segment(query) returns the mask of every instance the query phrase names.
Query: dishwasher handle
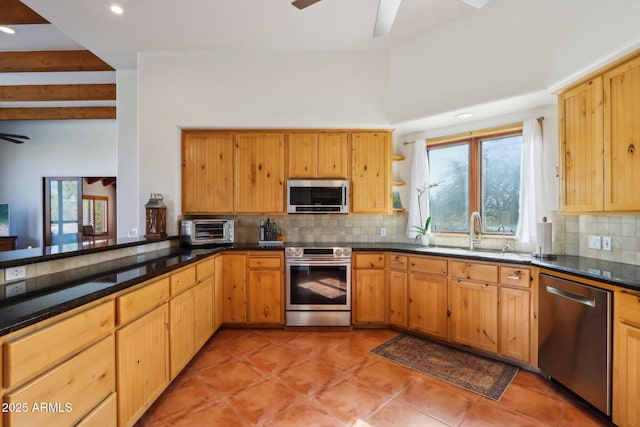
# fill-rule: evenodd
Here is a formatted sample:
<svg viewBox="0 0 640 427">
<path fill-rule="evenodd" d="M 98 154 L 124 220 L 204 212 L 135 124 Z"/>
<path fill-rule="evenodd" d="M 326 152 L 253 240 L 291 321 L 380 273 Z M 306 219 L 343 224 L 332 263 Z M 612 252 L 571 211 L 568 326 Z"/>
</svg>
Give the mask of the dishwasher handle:
<svg viewBox="0 0 640 427">
<path fill-rule="evenodd" d="M 596 303 L 595 299 L 589 298 L 574 294 L 570 292 L 550 286 L 546 286 L 546 290 L 547 292 L 570 300 L 591 307 L 595 307 Z"/>
</svg>

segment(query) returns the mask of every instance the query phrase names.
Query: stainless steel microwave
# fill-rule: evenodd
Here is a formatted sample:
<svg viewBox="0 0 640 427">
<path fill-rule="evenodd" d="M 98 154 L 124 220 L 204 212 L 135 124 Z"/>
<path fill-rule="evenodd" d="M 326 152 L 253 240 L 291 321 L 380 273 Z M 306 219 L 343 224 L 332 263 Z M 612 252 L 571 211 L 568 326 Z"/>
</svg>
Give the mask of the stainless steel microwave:
<svg viewBox="0 0 640 427">
<path fill-rule="evenodd" d="M 191 219 L 191 220 L 181 220 L 181 240 L 185 243 L 189 245 L 224 244 L 234 243 L 234 221 L 227 219 Z"/>
<path fill-rule="evenodd" d="M 332 213 L 347 214 L 349 211 L 349 180 L 328 180 L 324 179 L 296 180 L 291 179 L 287 183 L 287 212 L 291 214 L 296 213 Z"/>
</svg>

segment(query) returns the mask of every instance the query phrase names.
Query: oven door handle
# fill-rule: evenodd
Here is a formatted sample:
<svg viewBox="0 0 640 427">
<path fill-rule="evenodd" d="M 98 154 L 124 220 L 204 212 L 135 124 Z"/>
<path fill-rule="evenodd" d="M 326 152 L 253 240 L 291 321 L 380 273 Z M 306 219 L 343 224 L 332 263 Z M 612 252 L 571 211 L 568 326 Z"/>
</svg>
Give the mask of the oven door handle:
<svg viewBox="0 0 640 427">
<path fill-rule="evenodd" d="M 351 266 L 351 260 L 341 260 L 343 261 L 335 260 L 330 260 L 306 259 L 297 259 L 294 261 L 285 261 L 286 266 L 301 266 L 310 265 L 319 266 L 317 265 L 326 266 Z"/>
</svg>

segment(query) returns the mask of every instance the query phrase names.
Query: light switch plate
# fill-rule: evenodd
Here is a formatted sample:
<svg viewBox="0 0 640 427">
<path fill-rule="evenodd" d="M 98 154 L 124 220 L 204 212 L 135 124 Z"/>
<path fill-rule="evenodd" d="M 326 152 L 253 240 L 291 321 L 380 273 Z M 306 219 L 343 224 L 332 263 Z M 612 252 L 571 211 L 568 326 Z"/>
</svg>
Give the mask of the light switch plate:
<svg viewBox="0 0 640 427">
<path fill-rule="evenodd" d="M 605 251 L 612 251 L 612 240 L 611 236 L 603 236 L 602 239 L 602 249 Z"/>
<path fill-rule="evenodd" d="M 588 246 L 590 249 L 601 250 L 602 248 L 601 240 L 601 236 L 597 236 L 589 235 L 588 238 Z"/>
<path fill-rule="evenodd" d="M 24 266 L 21 266 L 17 267 L 10 267 L 5 269 L 5 281 L 8 281 L 7 282 L 25 278 L 26 276 L 26 267 Z"/>
</svg>

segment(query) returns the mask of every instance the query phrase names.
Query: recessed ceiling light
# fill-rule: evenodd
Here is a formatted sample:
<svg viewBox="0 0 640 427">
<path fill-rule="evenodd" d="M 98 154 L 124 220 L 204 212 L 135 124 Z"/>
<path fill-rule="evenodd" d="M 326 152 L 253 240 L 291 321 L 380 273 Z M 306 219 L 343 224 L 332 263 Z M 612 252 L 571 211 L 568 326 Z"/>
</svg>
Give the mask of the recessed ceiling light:
<svg viewBox="0 0 640 427">
<path fill-rule="evenodd" d="M 115 14 L 121 15 L 124 11 L 122 7 L 116 4 L 112 4 L 114 5 L 111 5 L 110 10 Z"/>
<path fill-rule="evenodd" d="M 460 113 L 455 116 L 455 118 L 462 119 L 469 118 L 473 116 L 473 114 L 471 113 Z"/>
<path fill-rule="evenodd" d="M 0 31 L 1 31 L 7 34 L 15 34 L 15 30 L 12 29 L 12 28 L 5 26 L 0 26 Z"/>
</svg>

